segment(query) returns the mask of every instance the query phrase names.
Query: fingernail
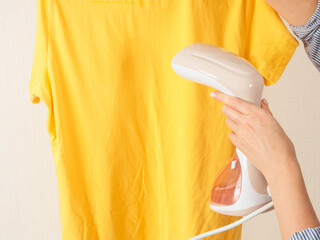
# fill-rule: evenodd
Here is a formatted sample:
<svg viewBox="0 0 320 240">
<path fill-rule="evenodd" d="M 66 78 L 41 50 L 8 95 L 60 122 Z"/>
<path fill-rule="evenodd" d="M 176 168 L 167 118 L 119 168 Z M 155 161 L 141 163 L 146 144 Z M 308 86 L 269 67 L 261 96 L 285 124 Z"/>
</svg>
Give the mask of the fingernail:
<svg viewBox="0 0 320 240">
<path fill-rule="evenodd" d="M 210 95 L 211 97 L 215 98 L 216 96 L 215 92 L 211 92 Z"/>
<path fill-rule="evenodd" d="M 267 99 L 264 98 L 263 100 L 264 104 L 268 106 L 269 105 Z"/>
</svg>

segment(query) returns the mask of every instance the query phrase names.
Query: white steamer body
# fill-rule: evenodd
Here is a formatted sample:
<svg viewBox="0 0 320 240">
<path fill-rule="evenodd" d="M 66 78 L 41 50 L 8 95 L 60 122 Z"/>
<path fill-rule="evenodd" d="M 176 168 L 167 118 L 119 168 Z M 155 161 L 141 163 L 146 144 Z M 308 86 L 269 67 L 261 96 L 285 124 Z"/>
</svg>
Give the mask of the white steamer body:
<svg viewBox="0 0 320 240">
<path fill-rule="evenodd" d="M 260 103 L 264 84 L 264 80 L 257 70 L 246 60 L 230 52 L 215 46 L 203 43 L 196 43 L 186 47 L 177 53 L 172 60 L 172 66 L 175 72 L 180 76 L 184 78 L 216 89 L 228 95 L 238 97 L 260 107 Z M 236 153 L 238 156 L 241 167 L 241 189 L 240 196 L 237 201 L 232 204 L 225 205 L 210 203 L 209 206 L 213 211 L 227 215 L 238 216 L 244 216 L 253 212 L 262 206 L 273 200 L 267 190 L 267 183 L 263 175 L 251 164 L 243 153 L 236 147 Z"/>
</svg>

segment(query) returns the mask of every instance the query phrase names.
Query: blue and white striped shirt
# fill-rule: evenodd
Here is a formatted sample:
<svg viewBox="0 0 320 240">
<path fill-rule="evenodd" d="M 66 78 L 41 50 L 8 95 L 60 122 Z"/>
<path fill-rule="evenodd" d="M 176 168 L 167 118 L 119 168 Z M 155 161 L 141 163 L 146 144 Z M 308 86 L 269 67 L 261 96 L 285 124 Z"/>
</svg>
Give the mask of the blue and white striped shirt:
<svg viewBox="0 0 320 240">
<path fill-rule="evenodd" d="M 301 231 L 297 232 L 296 232 L 288 239 L 291 240 L 319 240 L 320 238 L 320 225 L 319 227 L 313 228 L 307 228 Z"/>
<path fill-rule="evenodd" d="M 303 26 L 293 26 L 289 24 L 289 25 L 293 32 L 297 37 L 299 39 L 303 42 L 304 46 L 304 47 L 309 58 L 319 71 L 320 71 L 320 0 L 318 0 L 318 5 L 316 10 L 305 25 Z"/>
<path fill-rule="evenodd" d="M 289 24 L 293 32 L 303 43 L 307 54 L 310 59 L 315 66 L 320 72 L 320 0 L 318 0 L 318 5 L 316 10 L 304 26 L 293 26 Z M 315 228 L 307 228 L 301 231 L 296 232 L 291 236 L 289 240 L 320 240 L 320 226 Z"/>
</svg>

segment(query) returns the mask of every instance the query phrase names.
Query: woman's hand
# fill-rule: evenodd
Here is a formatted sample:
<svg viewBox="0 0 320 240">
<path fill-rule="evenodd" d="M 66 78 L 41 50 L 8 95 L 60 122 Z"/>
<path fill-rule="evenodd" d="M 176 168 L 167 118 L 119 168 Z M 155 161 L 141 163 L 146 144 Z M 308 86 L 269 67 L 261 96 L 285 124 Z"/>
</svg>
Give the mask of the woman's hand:
<svg viewBox="0 0 320 240">
<path fill-rule="evenodd" d="M 296 156 L 295 149 L 293 144 L 279 124 L 273 116 L 267 104 L 261 101 L 261 108 L 244 100 L 226 95 L 220 92 L 214 92 L 216 95 L 215 99 L 225 104 L 221 111 L 227 116 L 226 121 L 232 132 L 228 135 L 233 144 L 241 150 L 252 164 L 264 174 L 270 188 L 281 232 L 282 239 L 289 239 L 294 233 L 310 227 L 312 228 L 316 227 L 320 224 L 313 208 L 306 189 L 300 167 Z"/>
<path fill-rule="evenodd" d="M 272 114 L 267 104 L 266 105 L 262 99 L 261 104 L 261 108 L 257 106 L 239 98 L 226 95 L 220 92 L 212 92 L 211 96 L 215 93 L 214 99 L 225 104 L 222 108 L 222 112 L 227 116 L 226 123 L 232 131 L 229 134 L 229 138 L 234 145 L 245 154 L 249 161 L 268 179 L 274 171 L 271 169 L 276 169 L 281 164 L 286 164 L 286 160 L 294 161 L 291 159 L 296 159 L 296 154 L 294 146 L 292 142 Z"/>
</svg>

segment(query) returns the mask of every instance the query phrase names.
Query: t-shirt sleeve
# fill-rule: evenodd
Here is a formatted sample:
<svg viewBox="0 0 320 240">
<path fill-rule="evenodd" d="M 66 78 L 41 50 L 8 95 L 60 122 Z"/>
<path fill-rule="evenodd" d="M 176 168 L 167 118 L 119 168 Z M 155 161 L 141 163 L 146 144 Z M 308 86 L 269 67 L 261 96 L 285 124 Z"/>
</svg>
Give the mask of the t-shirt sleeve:
<svg viewBox="0 0 320 240">
<path fill-rule="evenodd" d="M 50 62 L 50 38 L 51 34 L 50 29 L 50 17 L 48 3 L 51 1 L 43 0 L 37 0 L 36 31 L 34 50 L 33 64 L 31 72 L 31 78 L 29 84 L 29 89 L 30 99 L 31 103 L 37 104 L 41 100 L 48 107 L 47 124 L 47 130 L 49 134 L 51 143 L 54 143 L 57 138 L 55 118 L 51 84 L 52 78 L 51 80 L 49 72 Z"/>
<path fill-rule="evenodd" d="M 318 0 L 318 4 L 316 9 L 315 11 L 306 24 L 302 26 L 293 26 L 289 24 L 294 34 L 303 42 L 305 50 L 309 58 L 319 71 L 320 71 L 320 0 Z"/>
<path fill-rule="evenodd" d="M 31 78 L 29 83 L 29 87 L 30 101 L 35 104 L 42 100 L 50 109 L 51 103 L 51 87 L 50 80 L 48 74 L 48 56 L 49 52 L 50 30 L 49 12 L 48 9 L 47 0 L 37 0 L 36 5 L 37 9 L 36 14 L 36 32 L 34 48 L 33 64 L 31 72 Z"/>
<path fill-rule="evenodd" d="M 244 39 L 244 52 L 243 57 L 253 64 L 262 75 L 266 86 L 268 86 L 276 83 L 279 79 L 293 55 L 299 43 L 287 28 L 278 14 L 272 7 L 263 0 L 256 0 L 254 1 L 248 0 L 251 4 L 247 5 L 244 15 L 246 22 L 242 36 Z"/>
<path fill-rule="evenodd" d="M 297 232 L 296 232 L 288 239 L 291 240 L 301 240 L 299 239 L 308 240 L 320 240 L 320 225 L 319 227 L 311 228 L 307 228 L 301 231 Z"/>
</svg>

